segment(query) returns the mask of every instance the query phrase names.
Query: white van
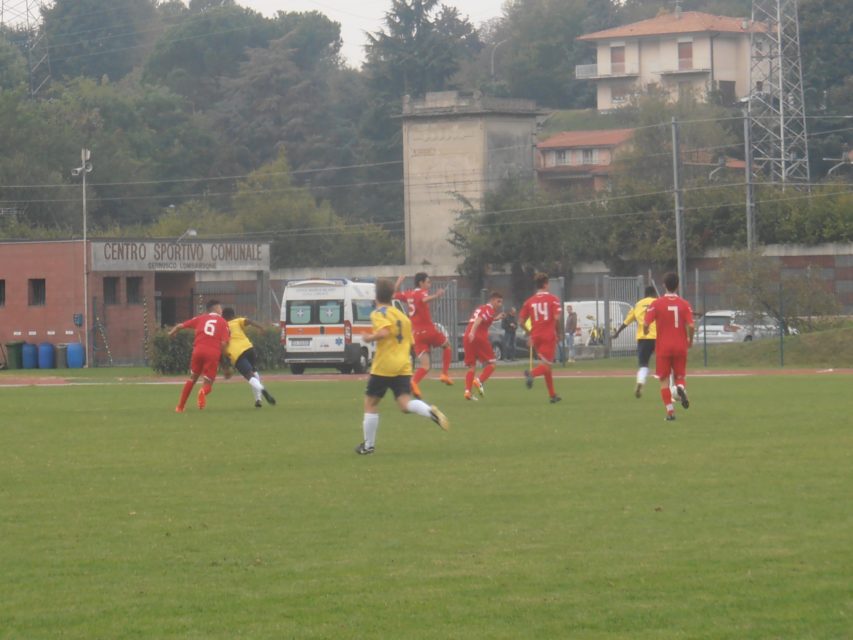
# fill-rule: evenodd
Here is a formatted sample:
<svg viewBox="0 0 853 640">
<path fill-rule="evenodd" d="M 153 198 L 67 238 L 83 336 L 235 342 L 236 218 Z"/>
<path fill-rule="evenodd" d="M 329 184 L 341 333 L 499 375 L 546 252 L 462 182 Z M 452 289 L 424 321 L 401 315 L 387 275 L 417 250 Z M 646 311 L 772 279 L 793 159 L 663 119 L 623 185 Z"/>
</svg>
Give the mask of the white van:
<svg viewBox="0 0 853 640">
<path fill-rule="evenodd" d="M 284 360 L 294 374 L 303 374 L 306 367 L 334 367 L 343 373 L 361 373 L 367 371 L 375 350 L 375 343 L 365 343 L 362 338 L 371 331 L 370 315 L 375 305 L 375 284 L 371 282 L 356 282 L 346 279 L 313 279 L 287 282 L 285 286 L 281 306 L 281 342 L 284 348 Z"/>
<path fill-rule="evenodd" d="M 578 318 L 578 323 L 575 335 L 575 346 L 587 346 L 604 345 L 604 331 L 612 335 L 623 322 L 633 305 L 622 301 L 609 301 L 609 326 L 605 328 L 605 304 L 603 300 L 595 301 L 568 301 L 564 303 L 563 312 L 564 319 L 568 317 L 568 306 L 572 307 Z M 632 322 L 611 345 L 611 352 L 629 352 L 635 349 L 637 325 Z"/>
</svg>

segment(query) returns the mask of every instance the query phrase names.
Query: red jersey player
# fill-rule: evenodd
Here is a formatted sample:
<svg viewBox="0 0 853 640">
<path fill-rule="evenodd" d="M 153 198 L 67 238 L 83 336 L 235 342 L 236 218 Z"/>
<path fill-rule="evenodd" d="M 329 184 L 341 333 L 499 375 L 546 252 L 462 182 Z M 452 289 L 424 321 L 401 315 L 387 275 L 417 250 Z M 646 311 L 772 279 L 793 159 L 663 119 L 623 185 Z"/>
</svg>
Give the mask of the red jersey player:
<svg viewBox="0 0 853 640">
<path fill-rule="evenodd" d="M 467 370 L 464 396 L 466 400 L 472 400 L 471 390 L 472 385 L 476 386 L 480 396 L 484 395 L 483 383 L 491 376 L 495 369 L 495 355 L 487 333 L 493 321 L 503 319 L 504 313 L 498 313 L 503 303 L 503 296 L 500 292 L 494 291 L 490 294 L 489 302 L 476 308 L 469 321 L 463 336 L 464 360 Z M 485 366 L 480 376 L 476 378 L 476 366 L 478 360 Z"/>
<path fill-rule="evenodd" d="M 414 277 L 415 289 L 395 292 L 395 298 L 406 303 L 409 316 L 412 326 L 415 353 L 419 360 L 419 367 L 415 372 L 411 381 L 411 388 L 414 395 L 420 399 L 421 394 L 418 384 L 427 374 L 430 368 L 430 348 L 439 347 L 443 348 L 442 359 L 442 372 L 439 378 L 442 383 L 449 385 L 453 384 L 448 373 L 452 355 L 450 344 L 446 335 L 437 329 L 432 320 L 428 302 L 444 295 L 445 289 L 440 289 L 433 294 L 429 293 L 431 280 L 427 273 L 419 272 Z M 399 288 L 405 276 L 399 276 L 395 286 L 395 291 Z"/>
<path fill-rule="evenodd" d="M 525 369 L 524 373 L 527 387 L 532 388 L 534 377 L 544 376 L 551 403 L 559 402 L 562 398 L 555 393 L 551 366 L 554 361 L 559 331 L 561 306 L 558 298 L 549 292 L 549 279 L 546 273 L 537 273 L 534 278 L 537 288 L 537 292 L 525 301 L 519 314 L 520 323 L 529 334 L 529 338 L 539 357 L 542 362 L 531 371 Z"/>
<path fill-rule="evenodd" d="M 668 272 L 664 277 L 666 293 L 650 304 L 644 318 L 643 333 L 647 333 L 653 321 L 656 325 L 656 373 L 661 385 L 661 396 L 667 412 L 666 420 L 675 420 L 672 392 L 669 384 L 670 372 L 673 376 L 677 394 L 685 410 L 690 406 L 685 387 L 686 379 L 687 350 L 693 345 L 694 327 L 693 312 L 689 303 L 677 294 L 679 283 L 678 274 Z"/>
<path fill-rule="evenodd" d="M 171 339 L 180 329 L 194 329 L 195 335 L 190 366 L 190 377 L 185 383 L 175 412 L 184 412 L 185 405 L 194 385 L 200 376 L 204 376 L 204 383 L 198 394 L 198 408 L 203 409 L 206 405 L 206 397 L 212 390 L 212 386 L 217 374 L 219 363 L 230 339 L 228 324 L 222 316 L 222 307 L 218 300 L 209 300 L 206 306 L 207 313 L 199 315 L 172 328 L 168 334 Z"/>
</svg>

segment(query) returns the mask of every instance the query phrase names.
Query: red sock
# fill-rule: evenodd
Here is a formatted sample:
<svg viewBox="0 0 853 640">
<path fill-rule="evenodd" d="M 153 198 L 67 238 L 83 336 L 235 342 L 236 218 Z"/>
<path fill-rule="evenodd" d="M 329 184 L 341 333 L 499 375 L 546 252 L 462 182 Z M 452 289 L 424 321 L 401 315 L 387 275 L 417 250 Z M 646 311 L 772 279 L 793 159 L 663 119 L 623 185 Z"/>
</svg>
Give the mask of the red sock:
<svg viewBox="0 0 853 640">
<path fill-rule="evenodd" d="M 475 376 L 475 369 L 469 369 L 466 375 L 465 382 L 465 391 L 470 392 L 472 387 Z"/>
<path fill-rule="evenodd" d="M 443 350 L 442 357 L 442 373 L 447 376 L 451 362 L 451 358 L 452 356 L 451 349 L 448 347 Z"/>
<path fill-rule="evenodd" d="M 180 408 L 184 408 L 186 404 L 188 398 L 190 394 L 195 383 L 193 380 L 187 380 L 184 385 L 181 394 L 178 406 Z"/>
<path fill-rule="evenodd" d="M 553 378 L 551 368 L 547 366 L 544 376 L 546 385 L 550 396 L 552 397 L 556 395 L 553 384 Z"/>
<path fill-rule="evenodd" d="M 426 376 L 428 372 L 426 368 L 420 367 L 416 371 L 412 379 L 413 382 L 418 383 Z"/>
<path fill-rule="evenodd" d="M 661 395 L 664 405 L 668 407 L 668 406 L 672 404 L 672 395 L 670 387 L 668 385 L 661 388 Z"/>
<path fill-rule="evenodd" d="M 488 364 L 483 370 L 480 375 L 479 378 L 482 383 L 486 382 L 495 370 L 495 364 Z"/>
<path fill-rule="evenodd" d="M 532 377 L 544 376 L 548 368 L 546 364 L 540 364 L 531 371 Z"/>
<path fill-rule="evenodd" d="M 209 395 L 212 391 L 212 383 L 210 382 L 205 381 L 203 385 L 202 389 L 205 395 Z"/>
</svg>

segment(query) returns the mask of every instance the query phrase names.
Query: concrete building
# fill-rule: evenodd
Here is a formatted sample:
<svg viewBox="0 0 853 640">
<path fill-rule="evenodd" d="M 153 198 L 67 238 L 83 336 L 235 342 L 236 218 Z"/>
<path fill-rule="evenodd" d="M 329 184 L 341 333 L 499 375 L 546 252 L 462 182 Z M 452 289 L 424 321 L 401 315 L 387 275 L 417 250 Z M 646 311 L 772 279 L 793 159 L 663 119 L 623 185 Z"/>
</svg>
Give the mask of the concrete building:
<svg viewBox="0 0 853 640">
<path fill-rule="evenodd" d="M 88 362 L 96 365 L 144 363 L 153 333 L 162 326 L 169 326 L 195 315 L 205 300 L 214 297 L 238 306 L 238 310 L 264 320 L 270 320 L 269 290 L 270 244 L 239 241 L 195 241 L 185 242 L 115 239 L 84 242 L 80 240 L 17 242 L 0 242 L 0 343 L 23 341 L 31 343 L 88 343 Z M 88 274 L 84 276 L 84 250 L 88 251 Z"/>
<path fill-rule="evenodd" d="M 573 186 L 596 191 L 604 190 L 609 186 L 613 160 L 618 153 L 629 148 L 634 134 L 634 129 L 612 129 L 610 130 L 566 131 L 555 134 L 537 144 L 536 171 L 538 184 L 545 188 Z"/>
<path fill-rule="evenodd" d="M 431 265 L 428 270 L 453 274 L 459 261 L 448 239 L 449 230 L 466 201 L 478 207 L 487 191 L 497 187 L 502 179 L 516 174 L 530 180 L 534 174 L 533 151 L 539 113 L 532 101 L 490 98 L 479 94 L 463 95 L 456 92 L 427 93 L 423 99 L 404 98 L 402 115 L 404 174 L 405 255 L 408 265 Z"/>
<path fill-rule="evenodd" d="M 666 92 L 674 100 L 689 93 L 704 101 L 711 90 L 716 90 L 725 105 L 749 95 L 750 53 L 750 35 L 755 28 L 748 19 L 720 16 L 699 12 L 677 11 L 638 22 L 580 36 L 578 40 L 593 43 L 596 48 L 596 64 L 576 66 L 576 78 L 593 80 L 597 87 L 597 109 L 610 110 L 627 104 L 633 96 L 655 85 Z"/>
</svg>

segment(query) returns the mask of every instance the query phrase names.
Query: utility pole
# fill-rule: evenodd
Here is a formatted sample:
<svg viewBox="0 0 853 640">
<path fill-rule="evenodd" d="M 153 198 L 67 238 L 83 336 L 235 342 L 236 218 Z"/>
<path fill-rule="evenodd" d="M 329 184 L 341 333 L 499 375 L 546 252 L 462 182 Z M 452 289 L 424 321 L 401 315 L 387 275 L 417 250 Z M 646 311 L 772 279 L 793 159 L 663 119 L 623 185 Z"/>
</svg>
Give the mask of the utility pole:
<svg viewBox="0 0 853 640">
<path fill-rule="evenodd" d="M 683 208 L 681 182 L 681 165 L 678 121 L 676 117 L 672 117 L 671 124 L 672 133 L 673 173 L 673 187 L 675 210 L 676 243 L 677 259 L 677 272 L 683 296 L 685 294 L 686 282 L 684 278 L 686 269 L 685 246 L 685 228 L 683 216 Z"/>
<path fill-rule="evenodd" d="M 87 203 L 86 180 L 87 174 L 92 172 L 93 166 L 90 161 L 91 155 L 90 150 L 83 148 L 81 151 L 81 166 L 72 170 L 72 177 L 82 176 L 82 195 L 83 229 L 82 233 L 83 241 L 83 284 L 84 306 L 83 312 L 84 328 L 84 336 L 85 366 L 88 367 L 90 362 L 89 335 L 89 306 L 88 283 L 89 272 L 87 234 Z"/>
<path fill-rule="evenodd" d="M 747 250 L 752 251 L 755 247 L 757 242 L 755 223 L 755 205 L 753 175 L 753 164 L 750 120 L 748 110 L 743 110 L 744 124 L 745 168 L 746 204 Z"/>
</svg>

